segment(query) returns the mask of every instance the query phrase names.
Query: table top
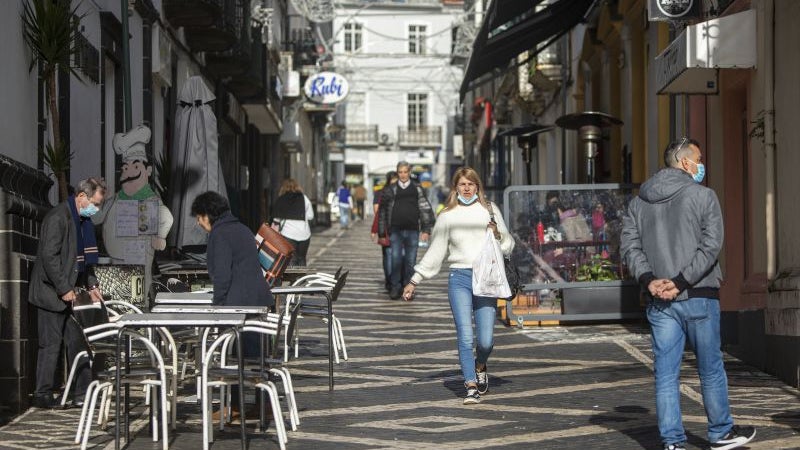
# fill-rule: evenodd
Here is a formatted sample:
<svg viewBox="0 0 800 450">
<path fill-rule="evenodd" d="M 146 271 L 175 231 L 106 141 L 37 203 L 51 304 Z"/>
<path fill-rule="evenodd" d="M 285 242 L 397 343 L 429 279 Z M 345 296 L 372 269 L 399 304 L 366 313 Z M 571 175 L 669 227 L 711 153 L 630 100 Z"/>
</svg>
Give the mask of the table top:
<svg viewBox="0 0 800 450">
<path fill-rule="evenodd" d="M 243 325 L 247 318 L 246 314 L 236 313 L 169 313 L 166 312 L 162 313 L 146 313 L 142 314 L 132 313 L 127 313 L 122 315 L 117 318 L 116 323 L 125 327 L 172 326 L 232 326 Z"/>
<path fill-rule="evenodd" d="M 152 313 L 162 314 L 177 313 L 202 314 L 233 314 L 262 315 L 267 314 L 271 312 L 271 307 L 267 306 L 239 306 L 217 305 L 181 304 L 158 304 L 151 309 Z"/>
<path fill-rule="evenodd" d="M 331 293 L 333 289 L 333 286 L 279 286 L 271 288 L 271 292 L 274 294 L 320 294 Z"/>
<path fill-rule="evenodd" d="M 213 301 L 213 294 L 204 292 L 184 292 L 180 293 L 164 292 L 158 292 L 155 297 L 155 304 L 169 304 L 176 305 L 174 304 L 205 305 L 211 305 Z"/>
</svg>

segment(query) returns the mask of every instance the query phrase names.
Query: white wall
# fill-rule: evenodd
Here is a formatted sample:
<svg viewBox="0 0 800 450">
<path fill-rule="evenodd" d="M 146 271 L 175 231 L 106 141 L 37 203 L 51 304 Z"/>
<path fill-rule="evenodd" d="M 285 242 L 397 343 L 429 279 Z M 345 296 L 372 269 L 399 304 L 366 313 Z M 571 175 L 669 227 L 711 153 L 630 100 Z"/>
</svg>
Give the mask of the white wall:
<svg viewBox="0 0 800 450">
<path fill-rule="evenodd" d="M 22 10 L 22 3 L 17 1 L 6 5 L 4 13 L 0 15 L 0 59 L 3 63 L 0 72 L 0 117 L 0 153 L 34 168 L 37 166 L 37 79 L 36 68 L 31 74 L 28 70 L 31 56 L 22 38 L 22 28 L 20 17 Z"/>
</svg>

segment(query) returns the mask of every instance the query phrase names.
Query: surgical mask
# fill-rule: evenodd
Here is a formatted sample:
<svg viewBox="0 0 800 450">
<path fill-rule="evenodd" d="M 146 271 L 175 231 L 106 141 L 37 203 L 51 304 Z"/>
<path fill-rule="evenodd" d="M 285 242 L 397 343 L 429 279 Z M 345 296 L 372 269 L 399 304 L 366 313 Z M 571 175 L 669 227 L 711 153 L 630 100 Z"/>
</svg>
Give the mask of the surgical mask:
<svg viewBox="0 0 800 450">
<path fill-rule="evenodd" d="M 700 183 L 703 181 L 705 174 L 705 167 L 703 163 L 695 163 L 694 161 L 688 160 L 697 166 L 697 172 L 694 174 L 692 176 L 695 182 Z"/>
<path fill-rule="evenodd" d="M 94 204 L 90 202 L 86 207 L 80 209 L 79 212 L 80 216 L 87 218 L 91 217 L 99 211 L 99 208 Z"/>
<path fill-rule="evenodd" d="M 463 197 L 463 196 L 459 194 L 458 196 L 458 200 L 464 204 L 466 205 L 470 205 L 475 202 L 478 198 L 477 194 L 473 194 L 472 198 L 467 199 Z"/>
</svg>

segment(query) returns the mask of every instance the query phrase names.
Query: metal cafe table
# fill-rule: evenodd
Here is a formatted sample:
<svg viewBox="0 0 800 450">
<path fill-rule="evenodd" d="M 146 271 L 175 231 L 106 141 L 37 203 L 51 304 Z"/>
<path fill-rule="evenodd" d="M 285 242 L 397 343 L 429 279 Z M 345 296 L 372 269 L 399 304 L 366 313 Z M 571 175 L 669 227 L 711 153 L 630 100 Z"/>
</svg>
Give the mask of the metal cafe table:
<svg viewBox="0 0 800 450">
<path fill-rule="evenodd" d="M 232 328 L 238 336 L 238 329 L 245 324 L 248 314 L 261 314 L 268 308 L 262 307 L 255 308 L 237 307 L 236 311 L 230 308 L 213 308 L 213 312 L 156 312 L 140 314 L 134 313 L 122 314 L 115 322 L 118 328 L 116 351 L 116 361 L 120 361 L 122 338 L 123 331 L 127 328 L 178 327 L 223 327 Z M 117 362 L 116 366 L 115 393 L 115 449 L 120 449 L 120 396 L 122 365 Z M 241 359 L 242 351 L 241 340 L 237 339 L 238 346 L 239 370 L 239 380 L 240 386 L 244 386 L 244 371 Z M 246 439 L 245 420 L 242 416 L 241 425 L 242 448 L 245 449 Z M 129 421 L 126 417 L 125 424 L 125 433 L 126 443 L 130 443 Z M 129 352 L 125 354 L 125 371 L 129 368 Z M 240 388 L 240 400 L 243 404 L 244 390 Z M 126 416 L 128 412 L 128 397 L 126 388 Z M 167 439 L 167 435 L 162 438 Z"/>
</svg>

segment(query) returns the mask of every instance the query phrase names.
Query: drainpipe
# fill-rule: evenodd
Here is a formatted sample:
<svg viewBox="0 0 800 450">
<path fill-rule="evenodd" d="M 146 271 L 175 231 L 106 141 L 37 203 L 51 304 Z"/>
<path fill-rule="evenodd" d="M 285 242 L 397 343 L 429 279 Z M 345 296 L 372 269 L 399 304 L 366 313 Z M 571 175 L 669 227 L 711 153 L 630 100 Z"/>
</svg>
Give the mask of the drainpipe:
<svg viewBox="0 0 800 450">
<path fill-rule="evenodd" d="M 763 55 L 764 55 L 764 141 L 766 158 L 765 165 L 766 191 L 766 236 L 767 258 L 767 280 L 773 280 L 776 274 L 777 266 L 777 228 L 776 205 L 776 176 L 775 172 L 776 156 L 774 112 L 774 0 L 768 0 L 764 3 L 764 18 L 765 26 Z"/>
<path fill-rule="evenodd" d="M 130 4 L 129 0 L 120 0 L 121 10 L 122 35 L 123 69 L 123 92 L 125 133 L 132 128 L 132 114 L 131 79 L 129 29 L 129 8 Z"/>
</svg>

